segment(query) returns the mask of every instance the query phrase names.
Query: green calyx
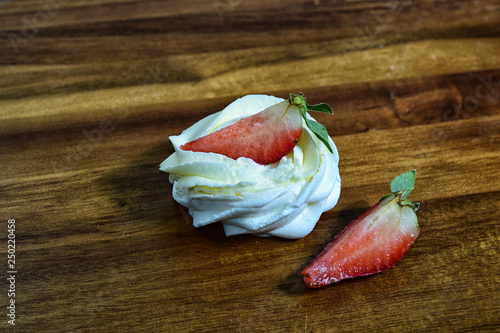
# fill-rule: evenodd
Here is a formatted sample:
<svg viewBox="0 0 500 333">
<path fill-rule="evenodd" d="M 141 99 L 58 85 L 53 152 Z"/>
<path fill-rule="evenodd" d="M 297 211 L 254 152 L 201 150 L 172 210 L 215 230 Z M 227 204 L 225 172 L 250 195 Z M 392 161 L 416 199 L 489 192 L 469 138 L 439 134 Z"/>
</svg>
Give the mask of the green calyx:
<svg viewBox="0 0 500 333">
<path fill-rule="evenodd" d="M 411 192 L 414 189 L 416 173 L 416 170 L 412 170 L 399 175 L 393 179 L 390 185 L 391 192 L 398 197 L 398 203 L 402 206 L 408 206 L 414 209 L 414 211 L 417 211 L 420 205 L 419 203 L 415 203 L 406 198 Z"/>
<path fill-rule="evenodd" d="M 333 112 L 329 105 L 325 103 L 322 103 L 314 105 L 309 105 L 306 100 L 302 93 L 296 94 L 291 93 L 288 100 L 291 105 L 295 105 L 301 112 L 303 118 L 305 122 L 308 127 L 316 136 L 321 142 L 323 142 L 330 152 L 333 153 L 333 150 L 329 142 L 329 136 L 327 131 L 325 127 L 321 124 L 313 120 L 306 118 L 307 111 L 313 111 L 322 112 L 326 113 L 333 114 Z"/>
</svg>

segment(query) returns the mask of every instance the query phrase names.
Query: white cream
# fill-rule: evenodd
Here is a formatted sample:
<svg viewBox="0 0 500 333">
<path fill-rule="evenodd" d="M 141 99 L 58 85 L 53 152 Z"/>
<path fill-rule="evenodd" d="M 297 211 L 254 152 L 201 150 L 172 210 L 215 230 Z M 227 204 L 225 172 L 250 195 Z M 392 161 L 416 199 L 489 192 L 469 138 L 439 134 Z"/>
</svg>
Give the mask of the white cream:
<svg viewBox="0 0 500 333">
<path fill-rule="evenodd" d="M 296 147 L 278 162 L 267 165 L 259 165 L 252 160 L 244 157 L 235 160 L 219 154 L 185 151 L 180 149 L 181 145 L 235 122 L 240 118 L 257 113 L 272 105 L 283 101 L 283 99 L 265 95 L 247 95 L 233 102 L 224 109 L 201 120 L 178 135 L 169 137 L 176 151 L 160 164 L 160 170 L 170 173 L 169 179 L 173 186 L 173 198 L 179 203 L 189 208 L 195 228 L 217 222 L 222 222 L 226 236 L 242 234 L 252 234 L 262 236 L 275 236 L 292 239 L 304 237 L 311 232 L 323 212 L 329 210 L 335 206 L 340 195 L 341 184 L 338 167 L 339 157 L 333 141 L 329 139 L 333 154 L 314 135 L 306 126 Z"/>
</svg>

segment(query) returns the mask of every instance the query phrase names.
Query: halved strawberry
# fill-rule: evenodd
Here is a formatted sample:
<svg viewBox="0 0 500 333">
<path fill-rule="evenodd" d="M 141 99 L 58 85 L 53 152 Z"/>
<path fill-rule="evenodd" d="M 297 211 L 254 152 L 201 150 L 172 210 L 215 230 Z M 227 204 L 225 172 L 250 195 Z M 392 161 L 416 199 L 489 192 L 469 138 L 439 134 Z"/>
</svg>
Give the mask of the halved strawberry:
<svg viewBox="0 0 500 333">
<path fill-rule="evenodd" d="M 180 149 L 201 152 L 209 152 L 221 154 L 234 159 L 241 157 L 246 157 L 251 159 L 260 164 L 267 164 L 277 162 L 284 156 L 294 148 L 300 137 L 302 132 L 302 118 L 300 110 L 294 105 L 290 104 L 288 100 L 286 100 L 277 104 L 273 105 L 254 115 L 242 119 L 233 124 L 200 138 L 182 145 Z"/>
<path fill-rule="evenodd" d="M 221 154 L 234 159 L 241 157 L 247 157 L 260 164 L 270 164 L 278 161 L 292 150 L 299 140 L 302 133 L 302 117 L 306 124 L 331 151 L 326 130 L 323 126 L 305 117 L 308 110 L 332 113 L 330 107 L 323 103 L 316 105 L 308 105 L 302 94 L 290 94 L 289 99 L 271 106 L 256 114 L 240 120 L 233 124 L 185 144 L 179 147 L 183 150 L 199 152 L 209 152 Z"/>
<path fill-rule="evenodd" d="M 398 263 L 409 249 L 419 234 L 419 227 L 415 211 L 419 206 L 405 198 L 413 188 L 412 181 L 405 183 L 401 183 L 404 190 L 396 190 L 394 194 L 383 198 L 374 206 L 346 227 L 323 251 L 315 260 L 302 271 L 304 283 L 311 288 L 318 288 L 344 279 L 373 274 L 384 271 Z M 411 174 L 406 173 L 399 176 L 400 181 L 406 177 L 412 178 Z M 414 180 L 415 171 L 410 171 L 413 175 Z"/>
</svg>

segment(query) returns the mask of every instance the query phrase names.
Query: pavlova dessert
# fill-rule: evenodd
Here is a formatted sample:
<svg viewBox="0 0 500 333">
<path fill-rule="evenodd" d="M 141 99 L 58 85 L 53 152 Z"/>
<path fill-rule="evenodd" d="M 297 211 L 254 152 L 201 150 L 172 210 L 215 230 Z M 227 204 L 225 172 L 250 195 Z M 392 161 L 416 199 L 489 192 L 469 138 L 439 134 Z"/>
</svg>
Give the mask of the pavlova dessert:
<svg viewBox="0 0 500 333">
<path fill-rule="evenodd" d="M 336 205 L 340 194 L 341 184 L 338 167 L 339 158 L 337 150 L 326 129 L 309 115 L 308 111 L 332 112 L 327 104 L 308 105 L 302 94 L 290 94 L 288 100 L 266 95 L 248 95 L 236 100 L 224 109 L 201 120 L 178 135 L 169 137 L 176 151 L 160 164 L 160 170 L 169 173 L 169 179 L 173 186 L 173 198 L 182 205 L 188 208 L 195 228 L 217 222 L 222 222 L 226 235 L 252 234 L 260 236 L 275 236 L 292 239 L 301 238 L 310 233 L 322 214 Z"/>
</svg>

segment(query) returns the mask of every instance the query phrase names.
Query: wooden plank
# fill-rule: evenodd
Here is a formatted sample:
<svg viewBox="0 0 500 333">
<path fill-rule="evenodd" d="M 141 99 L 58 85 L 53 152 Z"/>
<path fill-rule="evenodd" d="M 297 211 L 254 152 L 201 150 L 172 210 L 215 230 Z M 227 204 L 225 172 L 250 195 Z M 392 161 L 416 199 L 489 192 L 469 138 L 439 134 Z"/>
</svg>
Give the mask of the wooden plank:
<svg viewBox="0 0 500 333">
<path fill-rule="evenodd" d="M 18 1 L 0 2 L 0 198 L 0 242 L 7 243 L 7 219 L 16 219 L 16 326 L 10 325 L 5 307 L 0 330 L 20 332 L 166 332 L 306 332 L 497 331 L 500 327 L 499 190 L 500 186 L 500 1 L 427 1 L 195 1 Z M 284 97 L 299 90 L 305 93 L 311 103 L 326 102 L 334 108 L 335 115 L 313 115 L 326 126 L 339 150 L 342 191 L 338 206 L 324 214 L 310 235 L 296 241 L 248 236 L 226 238 L 219 224 L 193 229 L 189 214 L 172 199 L 168 175 L 157 170 L 160 162 L 174 151 L 168 138 L 247 93 L 264 93 Z M 298 273 L 336 234 L 389 191 L 388 183 L 395 175 L 416 168 L 417 182 L 411 198 L 422 204 L 418 212 L 421 234 L 404 259 L 395 267 L 378 275 L 350 280 L 318 290 L 307 290 Z M 57 12 L 28 36 L 23 36 L 23 27 L 41 15 L 41 5 L 57 4 Z M 9 37 L 14 33 L 27 39 L 16 52 Z M 8 278 L 7 261 L 4 257 L 2 278 Z M 10 286 L 4 282 L 1 291 L 6 296 Z"/>
</svg>

